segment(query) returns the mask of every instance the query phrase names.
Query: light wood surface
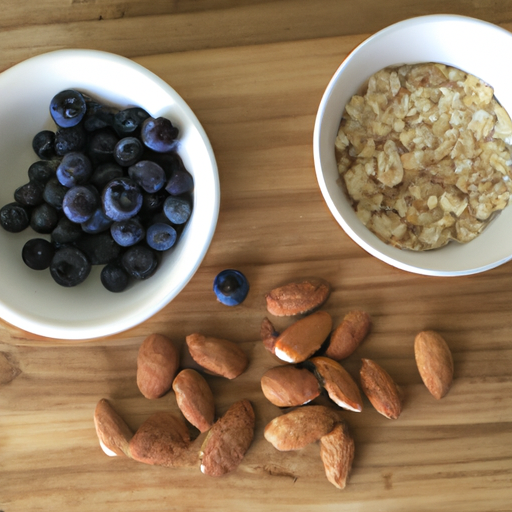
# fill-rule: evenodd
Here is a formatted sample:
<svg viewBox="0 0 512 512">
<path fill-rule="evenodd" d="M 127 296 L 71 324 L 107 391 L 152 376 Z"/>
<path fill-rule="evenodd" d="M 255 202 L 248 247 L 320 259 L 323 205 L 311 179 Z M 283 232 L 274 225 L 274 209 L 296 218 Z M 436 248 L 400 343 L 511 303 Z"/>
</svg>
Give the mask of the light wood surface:
<svg viewBox="0 0 512 512">
<path fill-rule="evenodd" d="M 171 84 L 196 113 L 211 140 L 219 166 L 222 197 L 218 228 L 202 266 L 179 297 L 144 324 L 106 339 L 72 342 L 41 339 L 0 322 L 0 508 L 1 512 L 62 511 L 302 511 L 511 511 L 512 503 L 512 263 L 477 276 L 454 278 L 423 277 L 399 271 L 373 258 L 352 242 L 330 215 L 316 183 L 312 156 L 312 134 L 316 110 L 326 85 L 345 55 L 369 34 L 393 22 L 416 15 L 449 12 L 478 17 L 512 30 L 512 6 L 506 1 L 409 2 L 405 0 L 315 1 L 201 0 L 192 2 L 140 1 L 12 1 L 1 2 L 0 37 L 0 71 L 30 56 L 61 48 L 91 48 L 115 52 L 135 60 Z M 357 446 L 353 471 L 346 490 L 337 490 L 326 480 L 316 444 L 294 453 L 279 453 L 262 438 L 263 426 L 281 412 L 264 399 L 258 382 L 265 369 L 277 364 L 259 342 L 259 325 L 266 314 L 263 294 L 276 285 L 309 274 L 329 280 L 334 290 L 325 307 L 337 324 L 348 310 L 361 307 L 372 315 L 373 331 L 344 366 L 356 376 L 362 356 L 372 358 L 386 368 L 405 391 L 405 411 L 397 421 L 388 420 L 376 413 L 366 400 L 363 413 L 345 413 Z M 98 444 L 92 419 L 97 400 L 107 398 L 135 430 L 152 411 L 177 409 L 173 394 L 152 402 L 141 397 L 135 379 L 137 348 L 145 337 L 152 332 L 164 333 L 181 345 L 187 333 L 201 332 L 239 342 L 251 359 L 248 371 L 234 382 L 208 376 L 220 415 L 239 397 L 252 400 L 258 421 L 254 442 L 238 471 L 219 479 L 204 477 L 197 468 L 164 469 L 104 455 Z M 439 331 L 451 346 L 455 363 L 455 382 L 448 396 L 437 402 L 422 384 L 414 362 L 413 341 L 416 332 L 427 328 Z M 243 305 L 230 309 L 217 302 L 211 288 L 215 274 L 230 266 L 245 272 L 252 286 Z M 291 320 L 279 320 L 275 326 L 283 329 Z"/>
</svg>

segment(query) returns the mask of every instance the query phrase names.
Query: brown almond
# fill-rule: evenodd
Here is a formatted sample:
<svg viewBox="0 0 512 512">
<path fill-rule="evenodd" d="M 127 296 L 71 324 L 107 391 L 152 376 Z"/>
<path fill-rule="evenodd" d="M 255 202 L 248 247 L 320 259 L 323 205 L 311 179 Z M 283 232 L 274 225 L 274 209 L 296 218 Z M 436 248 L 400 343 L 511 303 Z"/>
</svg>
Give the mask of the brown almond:
<svg viewBox="0 0 512 512">
<path fill-rule="evenodd" d="M 317 441 L 323 436 L 329 433 L 340 419 L 339 412 L 334 409 L 320 405 L 311 405 L 300 407 L 275 418 L 267 424 L 264 430 L 264 437 L 269 442 L 279 451 L 284 451 L 299 450 L 312 443 Z"/>
<path fill-rule="evenodd" d="M 178 406 L 186 419 L 201 432 L 205 432 L 213 425 L 215 413 L 215 407 L 213 394 L 210 387 L 204 377 L 199 373 L 192 369 L 183 369 L 176 377 L 173 382 L 172 387 L 175 393 Z"/>
<path fill-rule="evenodd" d="M 355 445 L 354 441 L 350 435 L 348 427 L 343 421 L 335 425 L 331 432 L 320 438 L 320 455 L 323 462 L 326 476 L 329 482 L 339 489 L 344 489 L 351 471 L 355 450 Z"/>
<path fill-rule="evenodd" d="M 186 337 L 186 341 L 191 356 L 198 364 L 210 373 L 230 379 L 234 379 L 243 373 L 248 365 L 248 359 L 245 353 L 238 344 L 228 340 L 202 335 L 197 332 Z"/>
<path fill-rule="evenodd" d="M 118 455 L 126 455 L 130 458 L 129 443 L 134 434 L 122 418 L 106 399 L 101 399 L 96 406 L 94 414 L 94 422 L 97 435 L 101 446 L 104 452 L 111 456 Z"/>
<path fill-rule="evenodd" d="M 309 313 L 317 309 L 326 302 L 330 294 L 331 288 L 327 281 L 317 278 L 313 278 L 289 283 L 271 290 L 265 297 L 268 312 L 275 316 L 291 316 Z"/>
<path fill-rule="evenodd" d="M 267 350 L 273 354 L 275 353 L 275 344 L 279 334 L 275 329 L 273 325 L 268 318 L 264 318 L 261 325 L 260 330 L 260 336 L 264 346 Z"/>
<path fill-rule="evenodd" d="M 190 436 L 184 421 L 168 412 L 158 412 L 151 415 L 139 428 L 133 437 L 130 442 L 130 452 L 134 460 L 147 464 L 169 467 L 178 467 L 190 465 L 190 454 L 188 449 L 190 444 Z"/>
<path fill-rule="evenodd" d="M 274 350 L 274 354 L 280 359 L 286 362 L 293 363 L 299 363 L 304 361 L 319 350 L 331 331 L 332 327 L 332 319 L 329 313 L 322 311 L 318 311 L 295 322 L 282 332 L 275 341 Z"/>
<path fill-rule="evenodd" d="M 418 333 L 415 339 L 414 349 L 417 366 L 421 377 L 425 385 L 429 391 L 436 399 L 440 399 L 447 394 L 452 384 L 454 368 L 452 354 L 444 338 L 439 333 L 429 330 Z"/>
<path fill-rule="evenodd" d="M 355 351 L 367 335 L 371 326 L 371 321 L 370 316 L 366 311 L 354 310 L 346 314 L 342 321 L 332 333 L 328 347 L 326 351 L 325 355 L 335 360 L 339 361 L 348 357 Z"/>
<path fill-rule="evenodd" d="M 302 368 L 297 368 L 293 366 L 279 366 L 270 369 L 265 372 L 261 379 L 261 386 L 264 396 L 273 404 L 279 407 L 292 407 L 306 404 L 320 395 L 320 389 L 319 384 L 315 376 L 309 370 Z"/>
<path fill-rule="evenodd" d="M 254 436 L 255 418 L 254 411 L 251 404 L 248 400 L 242 400 L 233 404 L 228 410 L 211 428 L 203 444 L 200 455 L 201 463 L 201 471 L 205 474 L 211 476 L 220 476 L 232 472 L 239 466 L 251 444 Z"/>
<path fill-rule="evenodd" d="M 142 394 L 149 399 L 155 399 L 160 397 L 167 393 L 171 388 L 173 380 L 178 370 L 180 358 L 179 350 L 169 338 L 160 334 L 150 334 L 143 342 L 138 351 L 137 364 L 137 384 Z"/>
<path fill-rule="evenodd" d="M 363 405 L 360 391 L 356 383 L 349 373 L 338 362 L 323 356 L 311 358 L 311 363 L 313 364 L 318 375 L 321 384 L 327 392 L 331 400 L 341 407 L 356 412 L 361 412 Z"/>
<path fill-rule="evenodd" d="M 400 415 L 402 411 L 402 400 L 400 390 L 392 378 L 380 365 L 369 359 L 362 359 L 362 366 L 360 372 L 360 378 L 363 391 L 376 410 L 388 419 L 397 419 Z"/>
</svg>

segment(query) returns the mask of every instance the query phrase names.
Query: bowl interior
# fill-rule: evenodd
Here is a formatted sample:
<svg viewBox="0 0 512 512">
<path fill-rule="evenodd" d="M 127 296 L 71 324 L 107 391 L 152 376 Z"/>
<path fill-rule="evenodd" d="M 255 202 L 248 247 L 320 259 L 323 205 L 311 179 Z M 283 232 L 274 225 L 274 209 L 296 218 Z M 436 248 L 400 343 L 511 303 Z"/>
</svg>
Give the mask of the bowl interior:
<svg viewBox="0 0 512 512">
<path fill-rule="evenodd" d="M 0 316 L 8 322 L 30 332 L 46 337 L 70 339 L 84 339 L 110 335 L 137 325 L 157 312 L 178 294 L 192 277 L 206 253 L 214 233 L 218 215 L 220 195 L 217 168 L 212 148 L 202 127 L 190 108 L 169 85 L 141 66 L 127 59 L 108 53 L 84 50 L 62 50 L 38 56 L 18 64 L 0 75 L 0 119 L 2 135 L 0 139 L 0 175 L 2 182 L 0 197 L 2 205 L 12 201 L 14 189 L 28 181 L 27 169 L 37 158 L 31 146 L 33 136 L 42 129 L 55 129 L 48 110 L 50 100 L 58 92 L 67 88 L 77 88 L 106 103 L 119 107 L 140 106 L 154 116 L 166 116 L 180 128 L 179 154 L 194 178 L 193 213 L 176 247 L 165 254 L 155 275 L 146 281 L 139 282 L 124 292 L 115 294 L 104 289 L 99 280 L 100 268 L 94 268 L 87 280 L 75 288 L 64 288 L 54 283 L 48 271 L 33 271 L 27 268 L 21 259 L 21 250 L 27 240 L 37 235 L 30 228 L 21 233 L 13 234 L 0 229 L 1 288 L 0 293 Z"/>
<path fill-rule="evenodd" d="M 496 98 L 508 112 L 512 114 L 512 68 L 503 64 L 501 56 L 512 51 L 512 34 L 492 24 L 463 16 L 435 15 L 410 19 L 391 26 L 373 35 L 356 48 L 343 62 L 331 80 L 324 94 L 317 115 L 314 132 L 314 155 L 317 177 L 323 196 L 334 217 L 352 239 L 369 253 L 398 268 L 419 274 L 446 276 L 471 274 L 484 271 L 502 264 L 512 258 L 512 237 L 508 237 L 508 229 L 512 222 L 512 206 L 507 208 L 495 218 L 479 237 L 467 244 L 451 243 L 439 250 L 416 252 L 397 249 L 384 243 L 368 230 L 358 218 L 337 183 L 339 178 L 334 149 L 334 143 L 345 105 L 349 100 L 374 73 L 387 66 L 428 62 L 437 62 L 457 67 L 482 79 L 494 88 Z"/>
</svg>

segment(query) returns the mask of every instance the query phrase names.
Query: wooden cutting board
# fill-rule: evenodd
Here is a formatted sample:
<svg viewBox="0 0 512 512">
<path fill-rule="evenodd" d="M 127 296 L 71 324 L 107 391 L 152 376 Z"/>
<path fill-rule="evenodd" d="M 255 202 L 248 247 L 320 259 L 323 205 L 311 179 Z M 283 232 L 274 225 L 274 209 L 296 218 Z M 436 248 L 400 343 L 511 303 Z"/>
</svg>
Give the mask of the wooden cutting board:
<svg viewBox="0 0 512 512">
<path fill-rule="evenodd" d="M 77 343 L 40 339 L 5 324 L 0 325 L 0 509 L 4 512 L 50 510 L 75 511 L 284 511 L 499 511 L 512 509 L 512 263 L 477 276 L 454 278 L 425 277 L 402 272 L 374 259 L 352 242 L 332 218 L 317 187 L 312 156 L 312 136 L 316 110 L 326 85 L 342 59 L 365 35 L 360 35 L 163 54 L 135 59 L 172 85 L 196 113 L 211 140 L 219 165 L 222 201 L 218 226 L 210 250 L 196 275 L 176 300 L 142 325 L 110 338 Z M 372 332 L 344 366 L 356 377 L 362 356 L 374 359 L 390 373 L 405 392 L 405 408 L 396 422 L 379 415 L 366 400 L 363 413 L 344 412 L 357 446 L 352 474 L 346 490 L 335 489 L 325 478 L 317 444 L 298 452 L 279 453 L 261 435 L 265 424 L 281 412 L 264 399 L 259 385 L 262 373 L 277 363 L 259 342 L 259 327 L 265 315 L 264 293 L 285 281 L 311 275 L 322 277 L 331 283 L 334 290 L 324 308 L 338 324 L 349 309 L 365 309 L 372 316 Z M 219 415 L 240 398 L 249 398 L 255 407 L 257 422 L 254 442 L 237 472 L 218 479 L 203 476 L 197 468 L 169 469 L 144 465 L 127 459 L 107 457 L 99 448 L 92 419 L 97 400 L 107 397 L 134 430 L 157 410 L 178 411 L 173 394 L 149 402 L 137 390 L 135 378 L 137 347 L 152 332 L 164 333 L 181 345 L 188 333 L 199 332 L 238 341 L 251 359 L 247 372 L 233 382 L 209 376 Z M 428 328 L 441 332 L 454 354 L 455 378 L 451 392 L 438 402 L 422 384 L 414 362 L 413 345 L 415 333 Z M 245 272 L 252 288 L 245 303 L 230 309 L 216 302 L 211 288 L 214 275 L 230 266 Z M 275 321 L 280 330 L 292 322 L 288 318 Z"/>
</svg>

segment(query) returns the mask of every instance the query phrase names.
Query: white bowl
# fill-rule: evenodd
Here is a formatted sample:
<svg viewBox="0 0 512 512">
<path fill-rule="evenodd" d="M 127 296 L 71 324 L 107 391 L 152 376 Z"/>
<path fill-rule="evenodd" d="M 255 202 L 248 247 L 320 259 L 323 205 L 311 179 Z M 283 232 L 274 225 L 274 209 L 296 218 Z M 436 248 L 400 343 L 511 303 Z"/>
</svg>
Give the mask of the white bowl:
<svg viewBox="0 0 512 512">
<path fill-rule="evenodd" d="M 498 26 L 472 18 L 454 15 L 433 15 L 414 18 L 392 25 L 378 32 L 363 42 L 346 57 L 330 81 L 319 106 L 314 129 L 314 159 L 318 182 L 326 203 L 337 221 L 351 238 L 369 253 L 387 263 L 403 270 L 425 275 L 444 276 L 467 275 L 487 271 L 512 259 L 512 238 L 509 233 L 512 222 L 512 206 L 508 206 L 477 238 L 466 244 L 451 243 L 444 247 L 433 251 L 416 252 L 395 248 L 381 241 L 360 221 L 337 183 L 338 174 L 335 156 L 334 143 L 344 109 L 347 102 L 375 72 L 387 66 L 428 62 L 436 62 L 457 67 L 484 80 L 494 88 L 496 98 L 508 112 L 512 114 L 512 68 L 503 60 L 503 56 L 512 54 L 512 34 Z"/>
<path fill-rule="evenodd" d="M 34 57 L 15 66 L 0 74 L 0 150 L 1 206 L 12 201 L 14 189 L 28 181 L 27 172 L 29 165 L 38 159 L 32 149 L 32 139 L 37 132 L 46 128 L 55 130 L 55 126 L 49 115 L 49 102 L 58 91 L 75 88 L 116 107 L 141 106 L 152 115 L 168 117 L 180 128 L 179 153 L 194 179 L 193 213 L 175 249 L 164 255 L 160 266 L 151 278 L 137 283 L 123 293 L 112 293 L 103 288 L 99 276 L 100 268 L 95 267 L 84 283 L 72 288 L 64 288 L 54 282 L 48 271 L 34 271 L 25 266 L 21 258 L 21 250 L 26 240 L 36 235 L 30 228 L 21 233 L 13 234 L 0 229 L 0 316 L 7 322 L 24 330 L 44 337 L 74 340 L 102 337 L 123 331 L 148 319 L 175 298 L 193 276 L 206 254 L 215 230 L 220 202 L 220 190 L 216 160 L 207 136 L 195 115 L 184 101 L 168 84 L 146 69 L 126 58 L 103 52 L 84 50 L 61 50 Z"/>
</svg>

